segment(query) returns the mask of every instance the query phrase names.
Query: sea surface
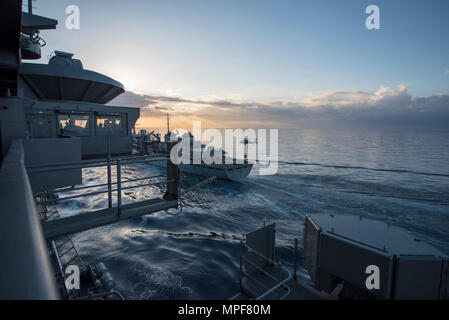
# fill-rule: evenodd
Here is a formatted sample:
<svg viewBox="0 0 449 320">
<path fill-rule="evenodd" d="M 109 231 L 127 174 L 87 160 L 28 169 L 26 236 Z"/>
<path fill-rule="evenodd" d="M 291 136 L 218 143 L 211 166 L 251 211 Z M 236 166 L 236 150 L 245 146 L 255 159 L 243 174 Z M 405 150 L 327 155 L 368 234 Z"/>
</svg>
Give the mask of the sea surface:
<svg viewBox="0 0 449 320">
<path fill-rule="evenodd" d="M 323 213 L 360 215 L 406 228 L 417 237 L 449 254 L 449 132 L 419 131 L 386 131 L 380 130 L 279 130 L 279 158 L 277 175 L 259 176 L 253 173 L 243 182 L 215 181 L 184 194 L 182 213 L 171 210 L 128 220 L 74 235 L 73 239 L 84 263 L 104 262 L 110 270 L 120 291 L 129 299 L 227 299 L 238 292 L 239 258 L 241 236 L 260 227 L 265 223 L 276 223 L 276 247 L 278 258 L 290 269 L 292 264 L 294 239 L 299 238 L 299 253 L 301 262 L 303 224 L 305 216 Z M 107 207 L 107 195 L 96 195 L 91 197 L 63 201 L 57 206 L 62 216 L 69 216 L 86 210 L 93 211 Z M 161 195 L 164 189 L 163 185 L 153 185 L 124 191 L 124 204 Z M 134 178 L 163 173 L 163 169 L 144 164 L 123 167 L 123 178 Z M 83 179 L 85 186 L 106 182 L 105 169 L 84 169 Z M 187 176 L 182 179 L 183 187 L 196 184 L 205 178 Z M 307 280 L 307 273 L 300 263 L 299 275 Z"/>
</svg>

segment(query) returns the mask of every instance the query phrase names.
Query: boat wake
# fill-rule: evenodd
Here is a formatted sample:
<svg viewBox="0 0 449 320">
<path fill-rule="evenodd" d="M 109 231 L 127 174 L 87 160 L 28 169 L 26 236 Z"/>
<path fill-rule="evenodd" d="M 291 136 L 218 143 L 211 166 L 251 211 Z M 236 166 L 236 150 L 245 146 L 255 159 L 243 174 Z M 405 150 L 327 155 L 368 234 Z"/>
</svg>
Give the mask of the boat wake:
<svg viewBox="0 0 449 320">
<path fill-rule="evenodd" d="M 394 224 L 407 229 L 418 237 L 449 254 L 449 191 L 447 183 L 448 174 L 430 173 L 418 170 L 372 168 L 356 165 L 332 165 L 315 162 L 297 161 L 281 161 L 278 174 L 270 176 L 251 175 L 241 182 L 216 180 L 200 186 L 183 195 L 183 212 L 178 216 L 172 216 L 163 212 L 119 222 L 114 224 L 75 235 L 74 240 L 85 262 L 101 260 L 107 264 L 120 290 L 129 299 L 227 299 L 238 291 L 239 254 L 242 235 L 260 227 L 264 220 L 268 223 L 276 223 L 276 250 L 278 256 L 287 268 L 292 268 L 293 258 L 293 239 L 299 238 L 299 277 L 307 279 L 307 274 L 301 264 L 303 227 L 305 216 L 324 213 L 343 214 L 354 214 Z M 145 199 L 162 193 L 163 187 L 147 187 L 140 192 L 124 192 L 123 199 L 124 203 Z M 147 175 L 149 171 L 163 174 L 163 169 L 145 165 L 134 165 L 124 169 L 127 178 L 136 178 Z M 70 215 L 80 210 L 80 203 L 76 200 L 69 200 L 60 204 L 62 213 Z M 183 176 L 181 181 L 184 189 L 201 182 L 205 177 Z M 94 196 L 86 204 L 89 208 L 106 204 L 105 196 Z M 83 175 L 86 182 L 100 182 L 96 170 L 87 170 Z"/>
</svg>

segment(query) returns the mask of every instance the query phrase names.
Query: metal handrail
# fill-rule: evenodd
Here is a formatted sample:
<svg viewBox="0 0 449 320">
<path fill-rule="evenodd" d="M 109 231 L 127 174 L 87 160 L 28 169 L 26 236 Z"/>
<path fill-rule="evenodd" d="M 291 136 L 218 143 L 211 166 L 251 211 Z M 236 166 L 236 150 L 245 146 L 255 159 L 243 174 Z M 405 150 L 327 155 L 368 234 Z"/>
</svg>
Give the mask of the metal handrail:
<svg viewBox="0 0 449 320">
<path fill-rule="evenodd" d="M 267 291 L 271 289 L 270 288 L 266 286 L 261 282 L 249 274 L 245 271 L 243 271 L 244 274 L 249 278 L 250 278 L 256 282 L 261 286 L 267 290 Z"/>
<path fill-rule="evenodd" d="M 266 292 L 256 298 L 255 300 L 260 300 L 262 299 L 273 292 L 281 287 L 285 287 L 287 289 L 287 293 L 280 297 L 279 296 L 280 301 L 290 294 L 291 291 L 289 287 L 284 284 L 289 281 L 291 279 L 291 275 L 289 271 L 285 270 L 288 274 L 287 278 L 286 278 L 282 281 L 270 289 L 261 282 L 254 277 L 249 274 L 245 271 L 243 271 L 244 274 L 260 285 L 267 290 Z M 275 278 L 256 265 L 250 262 L 251 261 L 246 261 L 248 262 L 261 271 L 265 274 L 269 276 L 276 281 L 278 281 L 279 280 Z"/>
<path fill-rule="evenodd" d="M 40 168 L 73 165 L 79 165 L 83 166 L 94 164 L 98 164 L 98 166 L 107 166 L 108 161 L 113 162 L 119 161 L 134 160 L 138 162 L 147 158 L 161 158 L 160 160 L 166 159 L 166 156 L 160 155 L 149 155 L 145 156 L 131 156 L 115 158 L 105 159 L 101 158 L 102 159 L 82 160 L 78 161 L 56 162 L 45 164 L 34 164 L 25 166 L 27 169 Z M 156 161 L 159 159 L 155 160 Z"/>
<path fill-rule="evenodd" d="M 84 162 L 82 161 L 80 162 L 68 162 L 64 164 L 62 163 L 56 163 L 49 165 L 33 165 L 27 166 L 27 171 L 31 173 L 38 173 L 47 172 L 62 171 L 70 169 L 80 169 L 87 168 L 104 167 L 108 166 L 108 161 L 95 161 L 97 162 L 88 161 Z M 166 157 L 157 157 L 159 158 L 149 160 L 147 159 L 126 160 L 122 161 L 123 160 L 111 160 L 111 162 L 120 163 L 123 165 L 138 163 L 143 163 L 152 162 L 163 161 L 167 159 Z"/>
<path fill-rule="evenodd" d="M 58 193 L 72 192 L 75 191 L 93 188 L 103 187 L 109 185 L 109 183 L 103 183 L 101 184 L 91 185 L 80 187 L 74 188 L 72 187 L 60 189 L 55 189 L 54 191 Z M 154 175 L 152 176 L 148 176 L 140 178 L 123 180 L 121 184 L 126 183 L 139 181 L 149 179 L 161 177 L 165 177 L 165 175 Z M 111 181 L 112 185 L 116 183 L 116 181 Z M 168 181 L 163 181 L 166 182 Z M 107 192 L 109 191 L 104 191 Z"/>
<path fill-rule="evenodd" d="M 262 272 L 268 276 L 268 277 L 277 282 L 277 284 L 270 288 L 266 286 L 249 274 L 244 270 L 242 271 L 245 275 L 253 280 L 262 286 L 266 291 L 262 294 L 255 298 L 255 300 L 260 300 L 264 298 L 280 288 L 284 286 L 287 290 L 287 293 L 278 298 L 283 299 L 290 294 L 291 291 L 289 287 L 285 285 L 292 277 L 292 275 L 290 271 L 282 267 L 281 264 L 274 261 L 268 258 L 246 244 L 242 242 L 242 246 L 252 252 L 268 262 L 278 267 L 280 271 L 284 272 L 287 276 L 281 281 L 249 260 L 246 256 L 244 258 L 242 255 L 242 260 L 250 264 L 258 270 Z"/>
<path fill-rule="evenodd" d="M 243 246 L 249 249 L 253 252 L 257 254 L 260 257 L 273 264 L 276 264 L 276 262 L 266 257 L 260 253 L 256 250 L 246 244 L 243 244 Z"/>
<path fill-rule="evenodd" d="M 65 197 L 54 199 L 49 200 L 52 202 L 59 202 L 65 200 L 73 199 L 91 196 L 106 193 L 110 192 L 108 191 L 110 190 L 105 190 L 101 191 L 95 191 L 87 193 L 81 194 Z M 136 188 L 153 185 L 155 185 L 172 182 L 175 180 L 170 179 L 172 180 L 165 180 L 152 183 L 142 184 L 121 188 L 121 191 Z M 114 192 L 120 191 L 117 189 L 113 189 L 110 191 Z M 76 189 L 72 189 L 75 190 L 80 190 L 83 188 L 78 188 Z M 99 186 L 92 186 L 89 188 L 97 187 Z M 130 181 L 126 181 L 124 182 L 128 182 Z M 39 204 L 42 202 L 38 202 Z M 68 190 L 71 191 L 73 190 Z"/>
<path fill-rule="evenodd" d="M 95 188 L 106 187 L 107 185 L 107 190 L 92 191 L 50 200 L 50 202 L 55 203 L 65 200 L 80 198 L 108 193 L 108 208 L 113 208 L 112 200 L 113 196 L 112 193 L 116 191 L 117 197 L 117 215 L 120 216 L 122 208 L 122 191 L 125 190 L 144 187 L 154 185 L 167 184 L 167 189 L 169 184 L 176 183 L 176 178 L 168 179 L 169 174 L 167 172 L 167 179 L 153 182 L 144 183 L 123 187 L 122 184 L 163 177 L 165 175 L 154 175 L 131 179 L 122 179 L 122 166 L 135 163 L 145 163 L 157 161 L 168 161 L 167 156 L 153 155 L 147 156 L 135 156 L 112 159 L 109 155 L 105 162 L 103 159 L 97 160 L 77 161 L 65 163 L 54 163 L 50 165 L 38 165 L 28 166 L 28 171 L 33 173 L 40 172 L 46 172 L 61 171 L 69 169 L 79 169 L 97 167 L 107 167 L 107 183 L 103 183 L 95 185 L 82 186 L 77 188 L 66 188 L 60 191 L 56 188 L 56 192 L 63 192 L 76 191 Z M 115 176 L 116 175 L 115 181 L 112 180 L 112 166 L 116 166 Z M 115 189 L 111 188 L 113 184 L 117 185 Z"/>
<path fill-rule="evenodd" d="M 246 258 L 243 259 L 248 263 L 249 263 L 254 267 L 268 276 L 275 281 L 277 281 L 279 280 L 272 275 L 268 273 L 264 270 L 252 262 L 250 261 Z"/>
<path fill-rule="evenodd" d="M 0 173 L 0 205 L 1 209 L 0 238 L 0 254 L 2 258 L 2 271 L 0 275 L 0 299 L 58 299 L 59 295 L 53 275 L 53 270 L 48 255 L 38 214 L 35 205 L 31 188 L 24 164 L 24 155 L 23 146 L 20 140 L 13 140 L 6 157 L 3 162 Z"/>
<path fill-rule="evenodd" d="M 59 256 L 57 247 L 54 240 L 52 241 L 51 242 L 51 249 L 56 260 L 59 273 L 61 275 L 64 285 L 62 286 L 66 297 L 69 297 L 69 293 L 67 288 L 65 284 L 66 278 L 65 271 L 64 271 L 62 262 Z"/>
<path fill-rule="evenodd" d="M 291 279 L 291 273 L 288 271 L 287 271 L 289 275 L 288 277 L 277 285 L 273 287 L 269 290 L 267 291 L 263 294 L 256 298 L 256 300 L 260 300 L 264 298 L 275 291 L 281 287 L 285 287 L 287 289 L 287 293 L 286 293 L 278 299 L 282 300 L 290 294 L 291 290 L 288 286 L 284 285 Z"/>
</svg>

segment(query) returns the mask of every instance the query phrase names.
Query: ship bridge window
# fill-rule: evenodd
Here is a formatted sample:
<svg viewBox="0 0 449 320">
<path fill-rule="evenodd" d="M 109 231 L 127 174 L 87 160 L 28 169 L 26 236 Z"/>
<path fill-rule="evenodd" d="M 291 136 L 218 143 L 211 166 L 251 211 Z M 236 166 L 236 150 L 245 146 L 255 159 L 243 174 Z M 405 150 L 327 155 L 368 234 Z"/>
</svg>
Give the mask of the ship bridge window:
<svg viewBox="0 0 449 320">
<path fill-rule="evenodd" d="M 96 121 L 96 132 L 98 136 L 113 135 L 117 136 L 118 135 L 125 135 L 125 129 L 123 120 L 121 115 L 98 115 Z"/>
<path fill-rule="evenodd" d="M 60 134 L 64 135 L 77 136 L 89 136 L 89 116 L 87 115 L 69 114 L 71 115 L 58 115 L 59 130 Z"/>
</svg>

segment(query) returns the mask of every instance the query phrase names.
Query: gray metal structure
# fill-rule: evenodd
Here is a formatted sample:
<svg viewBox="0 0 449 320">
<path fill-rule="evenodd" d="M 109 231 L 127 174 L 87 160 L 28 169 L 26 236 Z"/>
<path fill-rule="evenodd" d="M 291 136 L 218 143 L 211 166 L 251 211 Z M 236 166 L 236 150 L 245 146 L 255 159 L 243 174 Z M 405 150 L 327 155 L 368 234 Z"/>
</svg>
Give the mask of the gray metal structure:
<svg viewBox="0 0 449 320">
<path fill-rule="evenodd" d="M 449 298 L 449 256 L 416 238 L 405 230 L 389 224 L 353 215 L 333 215 L 321 214 L 306 217 L 304 235 L 304 263 L 312 279 L 320 290 L 331 292 L 339 283 L 344 282 L 344 288 L 341 295 L 351 298 L 370 298 L 401 300 L 408 299 L 417 299 L 436 300 Z M 371 272 L 367 272 L 367 266 L 377 266 L 379 270 L 379 288 L 368 288 L 365 283 Z"/>
<path fill-rule="evenodd" d="M 242 293 L 250 298 L 257 300 L 268 299 L 283 299 L 290 294 L 290 288 L 286 285 L 292 277 L 289 271 L 282 267 L 280 263 L 275 261 L 275 223 L 245 235 L 245 241 L 241 242 L 240 272 L 239 283 L 240 289 Z"/>
<path fill-rule="evenodd" d="M 313 283 L 305 279 L 298 279 L 296 275 L 298 250 L 296 238 L 294 248 L 293 276 L 278 260 L 275 253 L 275 224 L 270 225 L 245 235 L 241 245 L 239 285 L 241 291 L 231 299 L 238 300 L 254 299 L 333 300 L 348 299 L 405 300 L 449 300 L 449 257 L 439 250 L 421 241 L 405 230 L 390 224 L 353 215 L 339 215 L 317 214 L 305 218 L 303 237 L 304 252 L 303 253 L 304 265 Z M 378 276 L 378 287 L 373 286 L 373 275 Z M 378 273 L 374 274 L 373 267 L 378 268 Z"/>
<path fill-rule="evenodd" d="M 58 21 L 33 14 L 30 0 L 28 13 L 22 13 L 22 0 L 1 0 L 0 5 L 0 28 L 2 36 L 0 50 L 0 220 L 0 253 L 3 257 L 0 269 L 0 299 L 59 299 L 61 291 L 56 288 L 55 276 L 52 261 L 64 278 L 60 259 L 68 250 L 58 253 L 61 243 L 70 243 L 70 234 L 113 223 L 119 220 L 177 207 L 179 203 L 179 169 L 166 157 L 132 156 L 132 131 L 140 113 L 139 108 L 106 106 L 105 104 L 125 91 L 122 84 L 102 74 L 84 69 L 81 61 L 74 59 L 71 53 L 57 51 L 47 64 L 24 64 L 21 59 L 39 59 L 45 42 L 39 35 L 39 30 L 55 29 Z M 54 215 L 49 219 L 46 205 L 70 198 L 79 198 L 101 194 L 108 194 L 108 207 L 97 211 L 83 213 L 65 218 Z M 122 176 L 122 167 L 151 161 L 167 161 L 167 174 L 131 179 Z M 167 190 L 163 197 L 125 204 L 121 203 L 123 190 L 148 186 L 154 184 L 164 184 Z M 108 182 L 102 185 L 82 185 L 82 169 L 106 166 Z M 62 194 L 66 190 L 84 190 L 92 188 L 103 189 L 67 197 L 53 198 L 48 196 L 56 191 Z M 112 279 L 100 274 L 106 285 Z M 91 296 L 93 298 L 104 297 L 103 291 Z M 41 213 L 36 210 L 36 203 L 45 210 Z M 59 288 L 65 287 L 64 283 L 58 278 Z M 114 165 L 116 176 L 111 176 Z"/>
<path fill-rule="evenodd" d="M 276 229 L 275 224 L 270 224 L 245 235 L 241 243 L 239 281 L 240 292 L 231 298 L 233 300 L 272 300 L 276 299 L 283 300 L 311 300 L 328 299 L 335 300 L 339 293 L 333 292 L 330 294 L 321 292 L 299 280 L 296 275 L 296 262 L 292 273 L 276 258 L 275 245 L 275 238 Z M 297 246 L 295 246 L 294 261 L 297 262 Z"/>
<path fill-rule="evenodd" d="M 25 161 L 25 165 L 28 169 L 33 167 L 57 163 L 71 163 L 77 161 L 81 161 L 81 140 L 78 138 L 69 139 L 49 138 L 41 139 L 28 139 L 20 140 L 23 146 Z M 31 172 L 28 170 L 28 175 L 33 193 L 34 194 L 71 185 L 78 185 L 82 183 L 82 173 L 81 168 L 74 168 L 63 170 L 50 172 L 46 171 L 42 172 Z"/>
<path fill-rule="evenodd" d="M 65 138 L 66 142 L 70 138 L 81 138 L 81 155 L 83 159 L 111 155 L 132 154 L 132 131 L 140 113 L 139 108 L 105 106 L 104 105 L 125 91 L 122 84 L 102 74 L 84 69 L 81 61 L 73 58 L 73 54 L 57 50 L 47 64 L 22 63 L 22 59 L 37 59 L 41 57 L 40 48 L 46 44 L 39 35 L 39 30 L 56 29 L 57 21 L 21 11 L 21 0 L 8 0 L 1 3 L 1 23 L 2 31 L 7 37 L 3 39 L 0 54 L 0 158 L 4 157 L 13 139 Z"/>
<path fill-rule="evenodd" d="M 81 61 L 73 58 L 74 54 L 60 51 L 55 51 L 55 55 L 50 59 L 48 64 L 22 63 L 19 69 L 19 84 L 20 88 L 19 95 L 30 98 L 42 100 L 64 100 L 105 104 L 124 92 L 124 88 L 122 84 L 102 74 L 96 72 L 83 69 Z"/>
<path fill-rule="evenodd" d="M 2 258 L 0 277 L 1 288 L 0 293 L 0 299 L 58 299 L 59 297 L 44 238 L 30 185 L 25 168 L 23 147 L 20 141 L 14 141 L 11 146 L 8 155 L 4 160 L 0 172 L 0 198 L 1 212 L 0 235 L 0 251 Z"/>
<path fill-rule="evenodd" d="M 90 158 L 100 157 L 108 155 L 120 155 L 131 154 L 132 150 L 132 129 L 139 116 L 139 108 L 134 108 L 106 106 L 92 103 L 67 101 L 40 101 L 26 102 L 24 104 L 25 130 L 31 138 L 79 138 L 81 141 L 81 155 L 83 159 Z M 114 125 L 108 122 L 114 120 Z"/>
</svg>

